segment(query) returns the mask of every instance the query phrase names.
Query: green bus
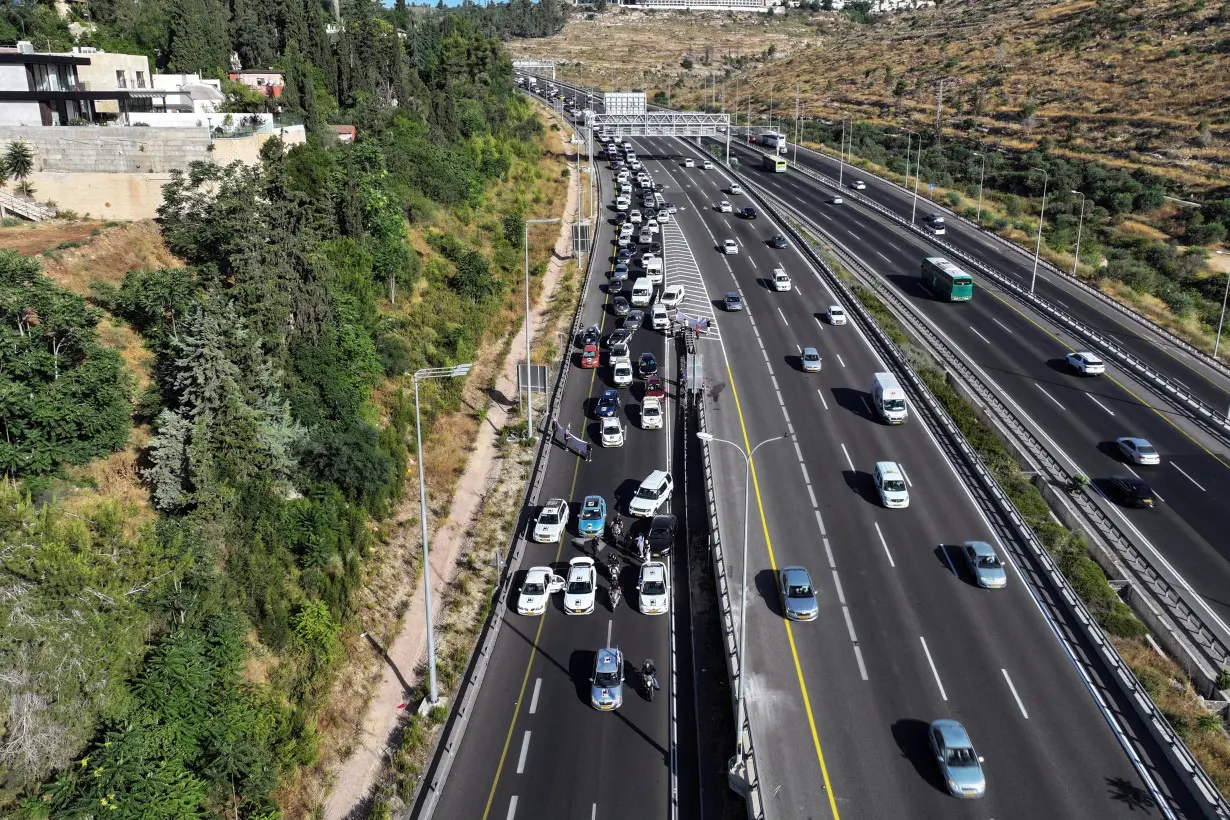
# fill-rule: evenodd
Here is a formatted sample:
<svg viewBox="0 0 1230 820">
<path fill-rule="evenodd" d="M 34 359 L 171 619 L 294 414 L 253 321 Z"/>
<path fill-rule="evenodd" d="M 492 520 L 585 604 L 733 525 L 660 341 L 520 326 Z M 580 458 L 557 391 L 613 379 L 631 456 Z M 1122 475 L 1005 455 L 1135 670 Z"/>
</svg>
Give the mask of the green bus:
<svg viewBox="0 0 1230 820">
<path fill-rule="evenodd" d="M 930 257 L 923 260 L 921 268 L 922 281 L 930 290 L 947 301 L 968 301 L 972 298 L 973 288 L 973 280 L 971 276 L 949 260 L 938 257 Z"/>
<path fill-rule="evenodd" d="M 765 170 L 781 173 L 787 171 L 787 162 L 784 157 L 767 155 L 763 155 L 762 167 Z"/>
</svg>

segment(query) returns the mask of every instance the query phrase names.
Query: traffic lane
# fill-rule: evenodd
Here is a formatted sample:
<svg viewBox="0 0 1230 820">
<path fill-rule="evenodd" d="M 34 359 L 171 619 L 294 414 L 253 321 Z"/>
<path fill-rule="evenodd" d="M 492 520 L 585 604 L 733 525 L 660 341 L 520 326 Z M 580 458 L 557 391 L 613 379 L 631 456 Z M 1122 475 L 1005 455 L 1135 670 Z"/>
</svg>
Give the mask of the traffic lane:
<svg viewBox="0 0 1230 820">
<path fill-rule="evenodd" d="M 1154 369 L 1178 379 L 1204 401 L 1215 408 L 1230 404 L 1230 386 L 1224 376 L 1213 373 L 1205 366 L 1141 328 L 1139 323 L 1121 316 L 1115 309 L 1101 304 L 1061 277 L 1044 271 L 1039 273 L 1035 287 L 1039 296 L 1058 305 L 1099 332 L 1111 336 Z M 983 235 L 976 229 L 952 220 L 943 239 L 967 254 L 979 259 L 998 272 L 1011 276 L 1020 284 L 1027 284 L 1032 277 L 1032 264 L 1014 251 Z M 868 188 L 860 192 L 885 207 L 904 219 L 910 219 L 912 197 L 872 176 L 864 176 Z M 836 160 L 820 160 L 811 154 L 799 160 L 808 167 L 830 176 L 837 176 Z M 930 203 L 919 199 L 918 214 L 933 210 Z"/>
</svg>

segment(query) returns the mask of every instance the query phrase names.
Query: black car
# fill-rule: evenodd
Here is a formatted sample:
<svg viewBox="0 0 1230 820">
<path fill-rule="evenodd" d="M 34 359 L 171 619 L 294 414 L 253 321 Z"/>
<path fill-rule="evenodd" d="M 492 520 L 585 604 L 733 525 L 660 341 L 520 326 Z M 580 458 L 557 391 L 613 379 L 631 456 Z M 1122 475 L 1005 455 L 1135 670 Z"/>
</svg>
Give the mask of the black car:
<svg viewBox="0 0 1230 820">
<path fill-rule="evenodd" d="M 616 255 L 616 263 L 627 263 L 633 256 L 633 251 L 629 248 L 621 248 Z"/>
<path fill-rule="evenodd" d="M 627 221 L 629 217 L 628 213 L 625 211 L 618 211 L 615 216 L 615 225 L 621 225 Z"/>
<path fill-rule="evenodd" d="M 627 316 L 630 311 L 630 304 L 627 298 L 621 295 L 615 297 L 611 303 L 611 307 L 614 314 L 620 317 Z"/>
<path fill-rule="evenodd" d="M 670 554 L 675 542 L 677 531 L 677 518 L 673 515 L 657 515 L 652 518 L 646 537 L 650 553 L 663 556 Z"/>
<path fill-rule="evenodd" d="M 1138 477 L 1120 475 L 1111 477 L 1108 482 L 1113 492 L 1121 503 L 1128 507 L 1150 508 L 1154 507 L 1154 499 L 1155 495 L 1147 483 Z"/>
<path fill-rule="evenodd" d="M 625 316 L 622 327 L 627 330 L 632 331 L 636 330 L 642 327 L 644 320 L 644 311 L 637 309 L 633 309 Z"/>
<path fill-rule="evenodd" d="M 582 341 L 582 346 L 591 345 L 596 345 L 601 337 L 600 328 L 596 325 L 587 327 L 583 334 Z"/>
<path fill-rule="evenodd" d="M 623 273 L 619 272 L 614 272 L 607 284 L 607 292 L 610 294 L 619 294 L 623 289 L 627 280 L 627 276 Z"/>
<path fill-rule="evenodd" d="M 757 215 L 754 208 L 750 207 L 745 207 L 739 210 L 738 215 L 742 218 L 748 220 L 756 219 Z"/>
<path fill-rule="evenodd" d="M 784 249 L 790 247 L 785 235 L 777 234 L 770 238 L 768 243 L 772 248 L 779 249 Z"/>
<path fill-rule="evenodd" d="M 646 352 L 641 354 L 638 364 L 639 374 L 643 379 L 655 374 L 659 371 L 655 356 L 651 352 Z"/>
<path fill-rule="evenodd" d="M 648 252 L 660 256 L 662 251 L 662 246 L 660 242 L 652 242 L 639 246 L 642 253 Z"/>
<path fill-rule="evenodd" d="M 621 342 L 627 342 L 631 335 L 630 331 L 623 328 L 619 328 L 608 335 L 605 343 L 608 348 L 613 346 Z"/>
</svg>

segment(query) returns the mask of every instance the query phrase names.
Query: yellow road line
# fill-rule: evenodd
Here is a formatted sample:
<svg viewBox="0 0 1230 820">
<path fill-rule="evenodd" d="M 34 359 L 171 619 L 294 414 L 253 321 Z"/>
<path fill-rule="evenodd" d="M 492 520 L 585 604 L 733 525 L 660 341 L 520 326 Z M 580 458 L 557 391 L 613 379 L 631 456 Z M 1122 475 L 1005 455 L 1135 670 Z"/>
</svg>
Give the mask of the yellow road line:
<svg viewBox="0 0 1230 820">
<path fill-rule="evenodd" d="M 487 820 L 496 793 L 511 740 L 514 734 L 520 709 L 536 655 L 542 630 L 551 609 L 549 605 L 540 620 L 534 639 L 523 679 L 516 702 L 516 708 L 507 733 L 482 817 Z M 574 472 L 568 498 L 574 497 L 580 467 L 584 460 L 578 458 L 574 466 Z M 591 380 L 586 396 L 591 396 L 598 369 L 591 369 Z M 604 330 L 608 311 L 604 308 L 609 299 L 609 295 L 604 301 L 600 330 Z M 553 563 L 558 563 L 562 554 L 563 540 L 562 535 Z M 584 428 L 585 418 L 584 409 L 582 409 L 582 429 Z M 571 338 L 568 345 L 571 349 Z"/>
<path fill-rule="evenodd" d="M 819 739 L 814 716 L 789 620 L 783 619 L 797 677 L 801 692 L 813 742 L 819 764 L 833 819 L 840 820 L 834 794 Z M 771 568 L 776 578 L 777 568 L 762 502 L 754 461 L 750 465 L 750 471 Z M 752 448 L 747 433 L 742 411 L 730 366 L 727 364 L 728 379 L 734 399 L 746 450 L 749 454 Z"/>
<path fill-rule="evenodd" d="M 1112 382 L 1133 398 L 1140 404 L 1153 412 L 1169 424 L 1176 430 L 1216 461 L 1225 467 L 1230 468 L 1228 464 L 1180 426 L 1165 413 L 1142 399 L 1132 390 L 1123 383 L 1109 374 L 1104 374 L 1104 378 Z M 1025 320 L 1056 342 L 1062 348 L 1066 347 L 1063 341 L 1045 327 L 1028 315 L 1024 311 L 989 289 L 984 287 L 983 291 L 999 301 L 1006 307 L 1015 312 Z"/>
</svg>

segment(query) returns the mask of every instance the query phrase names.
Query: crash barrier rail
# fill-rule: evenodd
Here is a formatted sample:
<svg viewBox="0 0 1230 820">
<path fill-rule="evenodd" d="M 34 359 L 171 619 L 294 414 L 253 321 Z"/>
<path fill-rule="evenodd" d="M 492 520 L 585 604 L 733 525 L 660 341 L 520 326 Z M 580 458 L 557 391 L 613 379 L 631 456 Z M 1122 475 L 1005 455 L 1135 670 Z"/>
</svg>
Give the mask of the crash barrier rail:
<svg viewBox="0 0 1230 820">
<path fill-rule="evenodd" d="M 1166 343 L 1182 350 L 1224 376 L 1230 378 L 1230 366 L 1216 358 L 1206 351 L 1188 342 L 1167 329 L 1156 324 L 1127 306 L 1096 289 L 1081 279 L 1045 260 L 1040 260 L 1039 266 L 1052 275 L 1060 277 L 1080 290 L 1162 338 Z M 926 199 L 928 207 L 945 213 L 969 228 L 993 240 L 1006 250 L 1021 256 L 1032 262 L 1032 255 L 1028 250 L 1005 238 L 987 230 L 976 222 L 932 199 Z M 909 188 L 860 168 L 860 172 L 896 189 L 900 193 L 913 197 L 913 192 Z M 836 159 L 822 152 L 798 145 L 798 151 L 817 158 Z"/>
<path fill-rule="evenodd" d="M 717 493 L 714 481 L 709 443 L 701 441 L 700 446 L 708 516 L 709 548 L 718 599 L 723 645 L 735 719 L 739 722 L 737 695 L 739 677 L 742 673 L 734 612 L 727 573 L 727 564 L 719 525 Z M 766 813 L 756 761 L 756 746 L 749 719 L 745 717 L 743 724 L 739 728 L 749 752 L 743 774 L 728 772 L 731 785 L 745 797 L 749 820 L 764 820 Z M 693 405 L 696 416 L 696 428 L 698 432 L 707 432 L 706 409 L 706 392 L 702 390 L 693 394 Z"/>
<path fill-rule="evenodd" d="M 557 417 L 572 364 L 572 342 L 583 325 L 586 301 L 598 252 L 588 254 L 568 343 L 562 346 L 563 352 L 548 407 L 539 417 L 539 442 L 535 462 L 523 501 L 522 510 L 511 538 L 508 557 L 494 592 L 494 603 L 471 658 L 467 676 L 461 681 L 450 720 L 439 736 L 432 750 L 430 767 L 418 784 L 404 817 L 432 818 L 449 776 L 479 694 L 504 621 L 511 584 L 520 567 L 526 541 L 523 536 L 527 528 L 530 510 L 536 505 L 546 474 L 554 442 L 549 425 L 550 420 Z M 600 193 L 600 183 L 594 182 Z"/>
<path fill-rule="evenodd" d="M 1070 494 L 1070 500 L 1078 509 L 1095 549 L 1103 549 L 1108 560 L 1125 570 L 1146 602 L 1142 614 L 1207 695 L 1216 692 L 1215 681 L 1221 668 L 1230 664 L 1230 647 L 1207 626 L 1203 619 L 1130 536 L 1100 509 L 1087 490 Z M 942 352 L 939 359 L 976 393 L 976 404 L 982 405 L 1029 459 L 1040 467 L 1053 486 L 1063 486 L 1074 477 L 1028 429 L 1021 419 L 1009 410 L 999 398 L 1000 392 L 978 378 L 959 355 L 921 320 L 907 300 L 902 299 L 878 276 L 868 272 L 860 278 L 899 314 L 905 313 L 916 335 L 934 350 Z M 835 250 L 855 271 L 862 271 L 864 266 L 834 243 Z M 799 219 L 821 231 L 810 219 L 799 215 Z"/>
<path fill-rule="evenodd" d="M 810 223 L 806 217 L 746 178 L 730 171 L 783 226 L 835 290 L 899 376 L 911 397 L 911 403 L 954 456 L 951 463 L 963 466 L 969 486 L 993 505 L 1000 520 L 1009 524 L 1012 539 L 1028 547 L 1027 555 L 1042 572 L 1033 578 L 1051 584 L 1089 642 L 1096 647 L 1133 708 L 1179 772 L 1186 772 L 1189 788 L 1213 818 L 1230 818 L 1230 806 L 1164 717 L 1098 625 L 1096 620 L 1073 589 L 1040 541 L 944 409 L 898 347 L 819 254 L 803 231 L 794 228 L 795 221 Z M 1041 600 L 1036 594 L 1035 598 L 1080 674 L 1092 697 L 1161 810 L 1169 817 L 1174 816 L 1120 725 L 1097 692 L 1088 672 L 1065 641 L 1057 620 L 1070 622 L 1056 600 Z M 957 363 L 955 379 L 971 378 L 980 399 L 994 396 L 961 362 L 952 350 L 943 361 L 945 367 Z M 900 301 L 885 287 L 878 294 L 887 294 L 894 303 Z M 855 259 L 843 260 L 857 269 L 862 267 Z"/>
<path fill-rule="evenodd" d="M 1029 292 L 1025 287 L 940 238 L 865 196 L 839 186 L 836 180 L 796 163 L 794 170 L 811 179 L 840 192 L 842 196 L 856 202 L 876 212 L 940 248 L 953 259 L 958 260 L 990 279 L 1017 298 L 1120 364 L 1152 388 L 1160 397 L 1182 410 L 1209 432 L 1230 444 L 1230 416 L 1197 397 L 1185 386 L 1154 369 L 1110 338 L 1100 333 L 1049 301 Z"/>
</svg>

